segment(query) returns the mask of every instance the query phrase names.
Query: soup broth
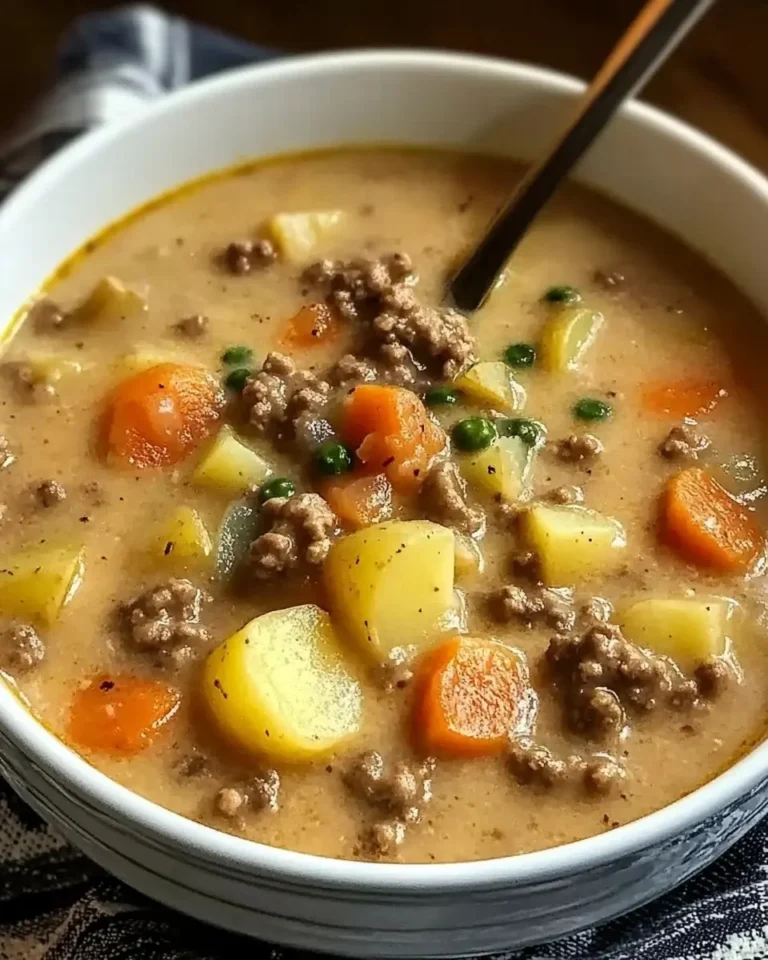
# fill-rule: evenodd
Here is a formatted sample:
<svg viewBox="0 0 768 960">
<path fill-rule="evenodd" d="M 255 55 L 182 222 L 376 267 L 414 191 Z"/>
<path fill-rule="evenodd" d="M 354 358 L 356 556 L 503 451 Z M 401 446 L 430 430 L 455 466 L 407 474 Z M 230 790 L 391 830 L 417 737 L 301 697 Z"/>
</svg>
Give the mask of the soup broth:
<svg viewBox="0 0 768 960">
<path fill-rule="evenodd" d="M 36 298 L 1 356 L 4 570 L 0 571 L 1 667 L 43 723 L 110 778 L 185 817 L 267 844 L 333 857 L 425 862 L 475 860 L 533 851 L 607 831 L 665 806 L 716 776 L 763 735 L 768 697 L 764 557 L 766 470 L 761 412 L 765 407 L 765 321 L 721 275 L 662 230 L 584 188 L 566 186 L 537 221 L 481 310 L 467 319 L 441 306 L 448 276 L 503 201 L 520 170 L 499 159 L 406 150 L 338 150 L 255 164 L 192 186 L 131 216 L 80 251 Z"/>
</svg>

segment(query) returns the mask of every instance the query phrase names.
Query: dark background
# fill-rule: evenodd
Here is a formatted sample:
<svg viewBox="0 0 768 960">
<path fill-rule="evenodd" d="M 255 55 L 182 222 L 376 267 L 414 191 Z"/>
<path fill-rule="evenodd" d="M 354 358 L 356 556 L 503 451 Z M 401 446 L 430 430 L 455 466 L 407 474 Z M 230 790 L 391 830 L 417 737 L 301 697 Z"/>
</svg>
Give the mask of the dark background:
<svg viewBox="0 0 768 960">
<path fill-rule="evenodd" d="M 392 45 L 440 47 L 491 53 L 540 63 L 586 77 L 592 73 L 639 5 L 641 0 L 313 0 L 171 0 L 165 5 L 175 12 L 239 34 L 259 43 L 292 50 L 317 50 L 338 47 Z M 721 0 L 654 80 L 645 96 L 721 139 L 764 170 L 768 170 L 768 0 Z M 63 29 L 78 14 L 112 5 L 108 0 L 0 0 L 0 135 L 10 127 L 49 81 L 55 46 Z"/>
</svg>

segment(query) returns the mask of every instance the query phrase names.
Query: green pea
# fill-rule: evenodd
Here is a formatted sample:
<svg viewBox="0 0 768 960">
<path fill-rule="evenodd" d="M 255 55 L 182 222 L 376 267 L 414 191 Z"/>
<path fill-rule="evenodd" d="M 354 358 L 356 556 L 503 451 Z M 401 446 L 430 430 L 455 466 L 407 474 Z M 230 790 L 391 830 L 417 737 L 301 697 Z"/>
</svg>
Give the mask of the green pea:
<svg viewBox="0 0 768 960">
<path fill-rule="evenodd" d="M 610 404 L 599 399 L 593 398 L 582 398 L 574 404 L 572 409 L 573 415 L 578 419 L 589 421 L 597 421 L 604 420 L 610 417 L 613 411 Z"/>
<path fill-rule="evenodd" d="M 504 352 L 503 357 L 504 361 L 511 367 L 530 367 L 534 364 L 536 357 L 536 350 L 532 345 L 525 343 L 516 343 L 508 346 Z"/>
<path fill-rule="evenodd" d="M 344 474 L 352 470 L 354 461 L 352 452 L 344 445 L 336 441 L 326 439 L 318 448 L 315 454 L 315 464 L 319 473 L 328 476 L 335 476 Z"/>
<path fill-rule="evenodd" d="M 451 433 L 453 442 L 458 449 L 465 451 L 477 451 L 485 449 L 493 442 L 497 435 L 496 427 L 490 420 L 480 417 L 471 417 L 460 420 L 454 424 Z"/>
<path fill-rule="evenodd" d="M 549 287 L 544 295 L 544 299 L 550 303 L 569 304 L 575 304 L 581 301 L 581 295 L 577 289 L 571 286 L 565 285 Z"/>
<path fill-rule="evenodd" d="M 245 367 L 239 367 L 232 370 L 226 377 L 224 382 L 227 388 L 233 391 L 238 392 L 242 391 L 248 378 L 252 375 L 252 369 Z"/>
<path fill-rule="evenodd" d="M 444 405 L 455 405 L 458 401 L 459 397 L 457 391 L 447 386 L 436 386 L 431 388 L 425 393 L 424 400 L 425 404 L 430 407 Z"/>
<path fill-rule="evenodd" d="M 536 447 L 544 441 L 546 434 L 545 426 L 537 421 L 525 418 L 505 418 L 497 422 L 497 428 L 500 435 L 506 437 L 519 437 L 527 446 Z"/>
<path fill-rule="evenodd" d="M 277 477 L 263 484 L 259 492 L 259 500 L 262 504 L 268 500 L 275 498 L 287 498 L 292 497 L 295 493 L 295 487 L 293 483 L 289 478 L 281 477 Z"/>
<path fill-rule="evenodd" d="M 228 347 L 221 355 L 221 360 L 225 365 L 232 366 L 241 366 L 251 362 L 253 358 L 253 351 L 248 347 L 241 345 Z"/>
</svg>

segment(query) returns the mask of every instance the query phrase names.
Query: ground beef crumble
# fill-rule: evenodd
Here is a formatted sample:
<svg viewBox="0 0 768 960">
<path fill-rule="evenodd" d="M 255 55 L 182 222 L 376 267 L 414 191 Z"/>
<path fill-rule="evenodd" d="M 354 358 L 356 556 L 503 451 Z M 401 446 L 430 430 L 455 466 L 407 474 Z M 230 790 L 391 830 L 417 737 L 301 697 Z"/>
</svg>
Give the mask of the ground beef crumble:
<svg viewBox="0 0 768 960">
<path fill-rule="evenodd" d="M 658 448 L 659 453 L 665 458 L 671 460 L 697 460 L 700 454 L 709 448 L 711 442 L 709 438 L 697 432 L 688 425 L 684 424 L 672 428 Z"/>
<path fill-rule="evenodd" d="M 578 464 L 587 464 L 595 461 L 603 453 L 603 445 L 599 439 L 590 434 L 571 435 L 555 443 L 554 448 L 557 457 L 564 462 Z"/>
<path fill-rule="evenodd" d="M 602 622 L 590 626 L 582 636 L 560 635 L 553 637 L 546 653 L 546 661 L 553 679 L 563 694 L 566 720 L 571 729 L 586 736 L 598 738 L 617 735 L 624 726 L 628 714 L 640 715 L 663 706 L 676 709 L 694 708 L 702 705 L 700 688 L 696 681 L 685 677 L 671 661 L 644 651 L 626 639 L 617 625 Z"/>
<path fill-rule="evenodd" d="M 322 290 L 348 321 L 360 319 L 381 307 L 386 298 L 391 296 L 395 287 L 405 286 L 407 290 L 418 281 L 409 258 L 403 254 L 394 254 L 377 259 L 369 260 L 335 261 L 326 259 L 315 262 L 306 269 L 303 276 L 305 282 Z"/>
<path fill-rule="evenodd" d="M 250 424 L 262 435 L 270 435 L 284 441 L 294 440 L 309 448 L 327 438 L 333 431 L 324 416 L 331 392 L 329 384 L 311 372 L 297 369 L 291 358 L 275 352 L 268 355 L 263 364 L 262 369 L 247 381 L 242 393 L 242 400 L 247 410 Z"/>
<path fill-rule="evenodd" d="M 351 792 L 368 806 L 377 814 L 384 814 L 383 819 L 378 819 L 361 833 L 361 845 L 366 852 L 375 856 L 391 856 L 405 839 L 407 825 L 420 821 L 423 808 L 431 800 L 431 778 L 434 767 L 433 761 L 429 760 L 419 763 L 409 763 L 402 761 L 387 763 L 378 751 L 366 751 L 355 758 L 344 774 L 344 780 Z"/>
<path fill-rule="evenodd" d="M 581 605 L 579 612 L 579 621 L 584 624 L 585 629 L 610 621 L 613 611 L 612 605 L 607 599 L 598 596 L 594 596 Z"/>
<path fill-rule="evenodd" d="M 426 516 L 444 525 L 453 527 L 460 532 L 470 535 L 476 534 L 485 527 L 485 515 L 481 509 L 469 506 L 467 499 L 466 485 L 453 461 L 440 461 L 432 466 L 428 472 L 421 487 L 420 500 Z"/>
<path fill-rule="evenodd" d="M 719 698 L 729 686 L 732 678 L 732 673 L 725 661 L 713 656 L 697 667 L 694 673 L 694 677 L 701 695 L 704 699 L 713 700 Z"/>
<path fill-rule="evenodd" d="M 375 821 L 371 826 L 362 832 L 360 836 L 360 843 L 361 849 L 367 857 L 384 858 L 394 857 L 406 838 L 407 825 L 402 821 L 395 819 Z"/>
<path fill-rule="evenodd" d="M 169 661 L 177 666 L 195 656 L 197 648 L 209 638 L 208 630 L 200 623 L 202 605 L 207 596 L 188 579 L 171 578 L 166 582 L 148 589 L 132 602 L 122 606 L 119 611 L 123 631 L 130 644 L 139 651 L 157 653 L 162 662 Z"/>
<path fill-rule="evenodd" d="M 209 762 L 207 757 L 194 746 L 192 749 L 185 753 L 174 762 L 173 767 L 174 771 L 180 780 L 190 780 L 199 779 L 210 775 Z"/>
<path fill-rule="evenodd" d="M 216 812 L 228 819 L 240 819 L 247 812 L 269 811 L 276 812 L 279 808 L 279 799 L 281 783 L 279 773 L 273 769 L 268 769 L 252 775 L 245 783 L 235 786 L 222 788 L 217 794 L 214 801 Z"/>
<path fill-rule="evenodd" d="M 524 588 L 514 584 L 508 584 L 488 595 L 489 610 L 496 619 L 502 622 L 518 621 L 529 626 L 541 623 L 559 631 L 568 631 L 574 626 L 575 616 L 572 597 L 568 591 L 540 586 L 532 586 Z"/>
<path fill-rule="evenodd" d="M 510 741 L 508 757 L 508 769 L 520 784 L 549 788 L 568 783 L 581 786 L 588 794 L 606 795 L 625 781 L 627 774 L 623 766 L 614 758 L 608 755 L 600 754 L 587 758 L 572 755 L 564 759 L 558 758 L 549 748 L 529 738 L 520 738 Z"/>
<path fill-rule="evenodd" d="M 578 504 L 584 502 L 584 493 L 582 488 L 577 486 L 562 485 L 551 489 L 542 495 L 540 499 L 552 503 L 559 505 L 563 505 Z"/>
<path fill-rule="evenodd" d="M 35 495 L 38 501 L 43 507 L 48 508 L 53 506 L 66 500 L 67 496 L 66 490 L 62 484 L 55 480 L 47 480 L 40 483 L 35 489 Z"/>
<path fill-rule="evenodd" d="M 14 624 L 6 629 L 0 641 L 0 660 L 11 673 L 17 672 L 22 673 L 27 672 L 43 661 L 45 657 L 45 644 L 33 626 L 26 624 Z"/>
<path fill-rule="evenodd" d="M 228 244 L 224 251 L 216 258 L 225 269 L 234 275 L 244 275 L 250 273 L 253 269 L 270 265 L 277 259 L 277 252 L 274 245 L 270 240 L 263 238 L 255 241 L 234 241 Z"/>
<path fill-rule="evenodd" d="M 421 305 L 412 289 L 417 280 L 409 256 L 398 253 L 374 260 L 332 261 L 323 259 L 305 270 L 304 281 L 322 290 L 347 320 L 357 320 L 367 326 L 368 341 L 363 352 L 381 361 L 384 368 L 402 382 L 413 380 L 413 370 L 422 364 L 444 379 L 451 379 L 473 359 L 474 339 L 470 334 L 466 318 L 450 308 Z"/>
<path fill-rule="evenodd" d="M 346 354 L 337 361 L 328 373 L 328 380 L 335 385 L 342 387 L 350 387 L 354 385 L 379 379 L 379 370 L 373 362 L 365 358 L 361 358 L 351 354 Z"/>
<path fill-rule="evenodd" d="M 265 502 L 262 508 L 262 517 L 271 527 L 251 543 L 249 554 L 249 566 L 258 579 L 268 579 L 302 565 L 316 566 L 323 563 L 330 549 L 332 537 L 338 525 L 336 516 L 323 498 L 314 493 L 301 493 L 288 498 L 273 498 Z"/>
</svg>

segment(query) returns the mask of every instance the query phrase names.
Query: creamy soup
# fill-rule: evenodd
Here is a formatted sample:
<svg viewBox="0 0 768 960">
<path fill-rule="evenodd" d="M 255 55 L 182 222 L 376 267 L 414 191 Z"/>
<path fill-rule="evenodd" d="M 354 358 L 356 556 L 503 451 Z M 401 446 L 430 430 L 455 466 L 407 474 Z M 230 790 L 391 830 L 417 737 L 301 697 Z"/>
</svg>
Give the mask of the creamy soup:
<svg viewBox="0 0 768 960">
<path fill-rule="evenodd" d="M 342 150 L 255 164 L 193 185 L 140 211 L 76 253 L 32 303 L 4 348 L 0 381 L 4 558 L 0 584 L 1 668 L 37 717 L 91 764 L 130 789 L 193 820 L 263 843 L 339 858 L 462 861 L 532 851 L 607 831 L 678 799 L 717 775 L 763 735 L 768 697 L 764 557 L 766 472 L 760 411 L 765 408 L 765 323 L 724 278 L 661 230 L 593 193 L 568 186 L 535 224 L 483 308 L 467 319 L 442 305 L 447 278 L 503 200 L 520 171 L 502 160 L 405 150 Z"/>
</svg>

